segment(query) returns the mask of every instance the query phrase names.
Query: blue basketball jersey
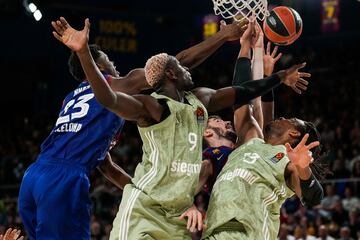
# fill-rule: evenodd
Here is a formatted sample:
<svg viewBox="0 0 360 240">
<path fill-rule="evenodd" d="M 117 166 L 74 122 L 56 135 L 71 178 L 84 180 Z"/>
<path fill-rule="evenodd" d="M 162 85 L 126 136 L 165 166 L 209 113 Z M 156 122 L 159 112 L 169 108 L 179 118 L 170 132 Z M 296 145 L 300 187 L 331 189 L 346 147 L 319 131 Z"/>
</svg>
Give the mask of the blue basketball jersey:
<svg viewBox="0 0 360 240">
<path fill-rule="evenodd" d="M 76 89 L 66 96 L 58 118 L 50 134 L 41 146 L 40 158 L 61 159 L 70 160 L 71 163 L 78 164 L 91 170 L 97 166 L 104 158 L 112 140 L 119 131 L 121 131 L 125 121 L 99 104 L 96 100 L 89 83 L 84 81 Z"/>
</svg>

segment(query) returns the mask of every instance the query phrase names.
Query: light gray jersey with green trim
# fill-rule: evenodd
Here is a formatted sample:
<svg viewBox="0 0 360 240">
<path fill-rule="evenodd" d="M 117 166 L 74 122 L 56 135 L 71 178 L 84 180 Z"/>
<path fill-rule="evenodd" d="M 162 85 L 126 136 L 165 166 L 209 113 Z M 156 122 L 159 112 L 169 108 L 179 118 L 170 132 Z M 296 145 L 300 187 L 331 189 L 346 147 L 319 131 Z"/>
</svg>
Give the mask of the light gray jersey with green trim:
<svg viewBox="0 0 360 240">
<path fill-rule="evenodd" d="M 139 128 L 139 132 L 143 141 L 143 155 L 142 162 L 137 166 L 134 177 L 132 181 L 137 188 L 143 191 L 158 203 L 168 214 L 173 215 L 179 214 L 192 205 L 196 186 L 198 182 L 202 158 L 202 138 L 207 122 L 208 115 L 206 109 L 197 97 L 190 92 L 186 92 L 185 97 L 188 103 L 182 103 L 169 98 L 165 96 L 154 93 L 151 95 L 156 98 L 165 100 L 170 110 L 170 114 L 166 119 L 159 123 L 145 128 Z"/>
<path fill-rule="evenodd" d="M 284 177 L 285 168 L 289 162 L 286 153 L 285 146 L 281 145 L 275 146 L 265 144 L 263 140 L 255 138 L 249 141 L 236 149 L 230 154 L 229 159 L 219 175 L 213 188 L 210 199 L 207 215 L 207 229 L 204 236 L 208 236 L 220 229 L 234 228 L 230 226 L 240 226 L 238 229 L 245 232 L 249 239 L 263 239 L 268 240 L 277 238 L 280 222 L 280 208 L 286 198 L 293 196 L 294 192 L 287 187 Z M 240 224 L 233 224 L 237 222 Z"/>
</svg>

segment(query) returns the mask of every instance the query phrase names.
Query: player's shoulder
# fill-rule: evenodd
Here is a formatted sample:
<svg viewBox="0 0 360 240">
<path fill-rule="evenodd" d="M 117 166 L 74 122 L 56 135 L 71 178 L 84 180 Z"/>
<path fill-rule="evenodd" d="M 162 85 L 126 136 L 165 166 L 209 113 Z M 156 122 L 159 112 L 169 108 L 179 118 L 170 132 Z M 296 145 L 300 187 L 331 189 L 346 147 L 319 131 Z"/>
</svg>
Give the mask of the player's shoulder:
<svg viewBox="0 0 360 240">
<path fill-rule="evenodd" d="M 264 140 L 265 139 L 257 138 L 252 138 L 250 139 L 240 146 L 247 146 L 258 145 L 263 146 L 267 145 Z"/>
</svg>

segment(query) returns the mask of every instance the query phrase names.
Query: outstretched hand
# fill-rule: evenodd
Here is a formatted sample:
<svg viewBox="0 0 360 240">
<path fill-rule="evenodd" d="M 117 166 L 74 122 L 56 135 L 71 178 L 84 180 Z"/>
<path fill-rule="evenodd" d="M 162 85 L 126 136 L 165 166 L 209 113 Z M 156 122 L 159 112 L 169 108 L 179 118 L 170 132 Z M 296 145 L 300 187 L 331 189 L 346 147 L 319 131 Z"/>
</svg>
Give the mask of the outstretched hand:
<svg viewBox="0 0 360 240">
<path fill-rule="evenodd" d="M 240 43 L 243 48 L 244 44 L 246 46 L 255 47 L 256 44 L 262 31 L 260 26 L 257 21 L 255 16 L 251 16 L 246 30 L 240 40 Z"/>
<path fill-rule="evenodd" d="M 302 169 L 308 167 L 313 161 L 312 153 L 310 150 L 320 144 L 320 142 L 318 141 L 313 142 L 308 145 L 305 145 L 308 139 L 309 135 L 310 134 L 305 134 L 305 135 L 299 144 L 294 148 L 291 147 L 289 143 L 285 144 L 286 149 L 289 160 L 296 166 L 302 168 Z"/>
<path fill-rule="evenodd" d="M 191 232 L 201 231 L 204 227 L 203 220 L 201 212 L 197 209 L 195 205 L 194 205 L 191 207 L 182 214 L 179 218 L 181 220 L 185 219 L 186 216 L 187 218 L 187 230 Z"/>
<path fill-rule="evenodd" d="M 275 46 L 275 47 L 271 53 L 271 42 L 268 42 L 267 45 L 266 52 L 264 49 L 264 55 L 263 59 L 264 63 L 264 73 L 266 76 L 270 76 L 273 72 L 275 64 L 282 56 L 282 53 L 277 54 L 278 48 L 278 46 Z"/>
<path fill-rule="evenodd" d="M 259 48 L 264 49 L 264 34 L 261 27 L 257 21 L 256 20 L 255 27 L 255 34 L 253 36 L 253 40 L 252 39 L 254 46 L 254 48 Z M 255 41 L 256 39 L 256 42 L 253 41 Z"/>
<path fill-rule="evenodd" d="M 240 38 L 244 33 L 247 28 L 248 20 L 245 18 L 241 18 L 241 19 L 232 23 L 227 25 L 225 21 L 223 20 L 220 21 L 220 33 L 221 31 L 224 35 L 225 34 L 227 41 L 234 41 L 240 39 Z"/>
<path fill-rule="evenodd" d="M 288 86 L 292 88 L 296 93 L 301 94 L 302 92 L 307 90 L 308 81 L 305 80 L 304 77 L 311 77 L 310 73 L 303 72 L 299 72 L 299 68 L 300 69 L 306 66 L 306 62 L 301 64 L 295 65 L 286 70 L 282 70 L 277 73 L 281 80 L 281 82 Z"/>
<path fill-rule="evenodd" d="M 19 237 L 21 232 L 20 230 L 9 228 L 5 233 L 5 235 L 0 235 L 0 240 L 23 240 L 24 238 L 23 236 Z"/>
<path fill-rule="evenodd" d="M 78 31 L 71 27 L 64 17 L 60 17 L 60 19 L 56 21 L 52 21 L 51 23 L 55 31 L 52 32 L 55 38 L 74 51 L 79 52 L 80 52 L 85 49 L 86 49 L 88 43 L 89 37 L 90 25 L 89 18 L 85 19 L 85 25 L 83 29 L 84 30 Z"/>
</svg>

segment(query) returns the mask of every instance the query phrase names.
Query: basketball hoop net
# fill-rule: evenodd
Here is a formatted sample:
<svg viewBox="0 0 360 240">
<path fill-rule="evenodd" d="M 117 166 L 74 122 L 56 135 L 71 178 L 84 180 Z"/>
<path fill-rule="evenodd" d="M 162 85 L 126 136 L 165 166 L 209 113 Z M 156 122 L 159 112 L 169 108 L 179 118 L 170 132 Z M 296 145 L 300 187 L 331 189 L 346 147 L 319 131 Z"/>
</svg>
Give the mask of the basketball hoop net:
<svg viewBox="0 0 360 240">
<path fill-rule="evenodd" d="M 269 12 L 267 9 L 267 0 L 212 0 L 214 4 L 214 10 L 216 15 L 222 15 L 225 19 L 229 18 L 233 18 L 237 21 L 240 20 L 237 16 L 241 15 L 249 19 L 253 12 L 260 21 L 264 20 L 266 16 L 269 16 Z"/>
</svg>

